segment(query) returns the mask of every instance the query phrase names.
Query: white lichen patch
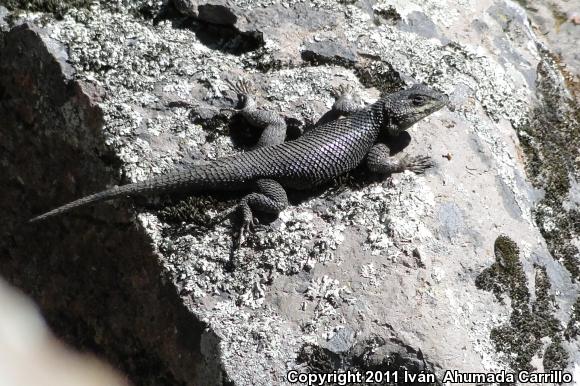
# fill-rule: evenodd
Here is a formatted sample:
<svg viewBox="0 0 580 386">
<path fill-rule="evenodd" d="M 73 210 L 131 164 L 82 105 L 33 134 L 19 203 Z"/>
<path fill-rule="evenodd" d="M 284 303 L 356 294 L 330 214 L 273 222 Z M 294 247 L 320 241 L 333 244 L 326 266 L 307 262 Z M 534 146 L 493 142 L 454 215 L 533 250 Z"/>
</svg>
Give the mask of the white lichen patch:
<svg viewBox="0 0 580 386">
<path fill-rule="evenodd" d="M 180 267 L 180 275 L 175 275 L 178 282 L 182 283 L 183 289 L 194 294 L 229 294 L 245 305 L 254 308 L 263 304 L 265 294 L 263 288 L 266 284 L 281 274 L 295 274 L 305 269 L 312 269 L 317 263 L 333 261 L 336 248 L 343 240 L 341 227 L 333 227 L 331 223 L 325 222 L 309 210 L 307 204 L 290 208 L 281 213 L 279 219 L 272 228 L 268 227 L 248 236 L 247 243 L 238 248 L 233 245 L 235 236 L 230 224 L 221 224 L 202 232 L 197 232 L 190 226 L 191 234 L 175 237 L 168 236 L 160 239 L 163 251 L 170 264 Z M 234 272 L 227 272 L 230 263 L 236 266 Z M 160 230 L 166 225 L 160 225 Z"/>
<path fill-rule="evenodd" d="M 205 134 L 200 126 L 193 123 L 184 108 L 166 109 L 161 110 L 155 105 L 161 101 L 155 90 L 156 85 L 164 85 L 163 92 L 175 94 L 177 99 L 190 93 L 184 90 L 192 87 L 183 77 L 187 75 L 199 74 L 202 69 L 208 69 L 202 78 L 213 79 L 219 69 L 219 55 L 208 56 L 209 49 L 197 41 L 193 32 L 186 29 L 174 31 L 169 23 L 161 23 L 156 29 L 136 19 L 128 12 L 110 12 L 108 8 L 95 3 L 90 10 L 85 9 L 71 10 L 61 22 L 47 26 L 51 37 L 68 44 L 70 60 L 81 78 L 96 84 L 104 89 L 106 97 L 101 106 L 105 114 L 105 125 L 106 143 L 114 149 L 123 163 L 124 173 L 134 182 L 174 167 L 174 162 L 163 154 L 167 149 L 148 147 L 139 141 L 139 136 L 145 134 L 155 137 L 173 133 L 187 133 L 188 138 L 183 145 L 199 145 L 205 142 Z M 144 153 L 151 154 L 151 157 L 142 157 Z"/>
<path fill-rule="evenodd" d="M 423 220 L 431 211 L 434 204 L 434 197 L 424 180 L 411 173 L 406 172 L 388 179 L 384 182 L 372 184 L 357 191 L 340 195 L 335 205 L 328 208 L 328 215 L 331 222 L 346 224 L 359 227 L 365 230 L 367 238 L 362 248 L 371 250 L 374 255 L 390 253 L 390 248 L 401 241 L 410 241 L 423 243 L 432 238 L 431 232 Z"/>
<path fill-rule="evenodd" d="M 220 301 L 210 309 L 202 312 L 202 319 L 213 331 L 217 331 L 220 339 L 220 360 L 228 372 L 236 375 L 250 384 L 258 384 L 262 385 L 281 384 L 284 377 L 289 358 L 295 357 L 299 347 L 298 343 L 285 321 L 276 316 L 271 310 L 265 309 L 259 314 L 244 310 L 230 301 Z M 252 365 L 250 366 L 231 366 L 241 362 Z"/>
<path fill-rule="evenodd" d="M 312 314 L 312 318 L 307 323 L 304 327 L 304 331 L 309 334 L 303 339 L 315 341 L 317 336 L 327 340 L 338 323 L 342 323 L 343 317 L 339 311 L 340 307 L 344 304 L 352 303 L 354 299 L 352 295 L 352 291 L 346 285 L 326 275 L 312 279 L 307 288 L 304 294 L 306 301 L 304 304 L 304 310 Z"/>
</svg>

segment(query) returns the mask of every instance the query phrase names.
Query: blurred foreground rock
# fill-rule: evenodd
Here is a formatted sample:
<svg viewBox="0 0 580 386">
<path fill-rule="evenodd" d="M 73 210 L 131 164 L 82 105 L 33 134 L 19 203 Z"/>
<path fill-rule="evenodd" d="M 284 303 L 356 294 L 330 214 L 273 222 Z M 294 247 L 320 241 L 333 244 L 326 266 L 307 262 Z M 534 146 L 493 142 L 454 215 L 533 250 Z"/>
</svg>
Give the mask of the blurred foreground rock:
<svg viewBox="0 0 580 386">
<path fill-rule="evenodd" d="M 74 352 L 65 347 L 50 334 L 42 318 L 33 304 L 25 297 L 9 286 L 0 279 L 0 328 L 0 383 L 4 386 L 25 386 L 32 385 L 55 386 L 95 386 L 99 385 L 118 386 L 125 386 L 129 384 L 108 366 L 90 356 Z"/>
</svg>

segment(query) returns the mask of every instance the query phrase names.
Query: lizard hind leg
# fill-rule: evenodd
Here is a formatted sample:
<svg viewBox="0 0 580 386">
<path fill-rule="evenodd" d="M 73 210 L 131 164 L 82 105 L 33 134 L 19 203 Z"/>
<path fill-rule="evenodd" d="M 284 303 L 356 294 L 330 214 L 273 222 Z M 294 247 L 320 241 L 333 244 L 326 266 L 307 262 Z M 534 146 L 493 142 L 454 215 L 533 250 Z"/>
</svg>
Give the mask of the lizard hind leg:
<svg viewBox="0 0 580 386">
<path fill-rule="evenodd" d="M 427 156 L 412 156 L 406 155 L 402 158 L 396 158 L 390 156 L 389 148 L 385 144 L 379 143 L 372 147 L 367 156 L 367 167 L 373 172 L 380 174 L 386 174 L 399 173 L 408 170 L 418 174 L 422 174 L 429 168 L 433 167 L 434 164 L 431 158 Z"/>
<path fill-rule="evenodd" d="M 242 223 L 239 231 L 238 242 L 239 247 L 244 241 L 246 234 L 250 232 L 256 224 L 253 211 L 260 211 L 277 215 L 288 206 L 288 200 L 286 192 L 282 186 L 276 181 L 268 179 L 261 179 L 256 182 L 257 191 L 247 195 L 239 202 L 238 209 L 242 216 Z"/>
</svg>

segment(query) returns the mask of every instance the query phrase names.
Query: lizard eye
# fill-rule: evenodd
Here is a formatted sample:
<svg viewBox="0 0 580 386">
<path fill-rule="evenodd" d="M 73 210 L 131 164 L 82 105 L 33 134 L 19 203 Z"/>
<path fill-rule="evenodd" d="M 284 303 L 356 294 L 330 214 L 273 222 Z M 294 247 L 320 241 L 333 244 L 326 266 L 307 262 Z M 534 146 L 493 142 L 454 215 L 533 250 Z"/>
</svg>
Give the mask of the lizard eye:
<svg viewBox="0 0 580 386">
<path fill-rule="evenodd" d="M 423 95 L 412 95 L 410 99 L 413 104 L 413 105 L 420 106 L 424 105 L 427 101 L 427 98 Z"/>
</svg>

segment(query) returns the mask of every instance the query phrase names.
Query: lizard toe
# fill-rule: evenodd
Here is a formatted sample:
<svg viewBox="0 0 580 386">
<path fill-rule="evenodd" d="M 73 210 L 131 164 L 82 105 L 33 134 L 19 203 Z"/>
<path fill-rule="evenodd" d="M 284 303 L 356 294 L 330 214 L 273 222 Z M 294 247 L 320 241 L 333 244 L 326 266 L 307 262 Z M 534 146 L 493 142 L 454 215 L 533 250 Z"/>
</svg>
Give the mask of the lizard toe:
<svg viewBox="0 0 580 386">
<path fill-rule="evenodd" d="M 434 164 L 431 158 L 427 156 L 415 156 L 408 160 L 408 164 L 406 169 L 418 174 L 422 174 L 428 169 L 434 166 Z"/>
<path fill-rule="evenodd" d="M 244 222 L 241 227 L 240 227 L 237 241 L 237 245 L 240 246 L 245 242 L 247 234 L 251 232 L 250 227 L 251 222 L 245 222 L 244 220 Z"/>
<path fill-rule="evenodd" d="M 267 229 L 267 227 L 266 225 L 261 223 L 258 218 L 254 217 L 251 224 L 251 231 L 254 232 L 263 231 Z"/>
</svg>

